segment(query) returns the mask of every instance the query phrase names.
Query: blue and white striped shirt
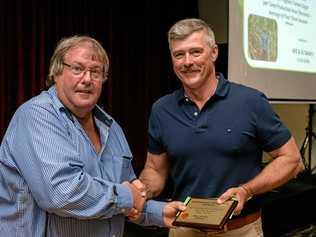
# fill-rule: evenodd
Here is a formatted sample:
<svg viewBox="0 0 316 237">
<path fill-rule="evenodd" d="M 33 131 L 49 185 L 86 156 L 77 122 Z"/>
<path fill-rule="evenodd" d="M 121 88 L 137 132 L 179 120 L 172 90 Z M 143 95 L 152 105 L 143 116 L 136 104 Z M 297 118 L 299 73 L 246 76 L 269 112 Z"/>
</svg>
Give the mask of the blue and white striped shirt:
<svg viewBox="0 0 316 237">
<path fill-rule="evenodd" d="M 77 119 L 63 106 L 57 96 L 55 85 L 20 106 L 13 117 L 2 141 L 0 149 L 0 236 L 24 236 L 31 237 L 54 236 L 62 237 L 66 236 L 113 237 L 119 237 L 123 235 L 125 215 L 132 207 L 133 202 L 131 192 L 122 182 L 134 180 L 135 176 L 131 163 L 132 155 L 123 132 L 118 124 L 107 114 L 96 105 L 94 112 L 94 118 L 100 134 L 102 146 L 101 150 L 98 154 Z M 145 208 L 144 224 L 151 224 L 162 225 L 162 210 L 164 203 L 148 201 Z"/>
</svg>

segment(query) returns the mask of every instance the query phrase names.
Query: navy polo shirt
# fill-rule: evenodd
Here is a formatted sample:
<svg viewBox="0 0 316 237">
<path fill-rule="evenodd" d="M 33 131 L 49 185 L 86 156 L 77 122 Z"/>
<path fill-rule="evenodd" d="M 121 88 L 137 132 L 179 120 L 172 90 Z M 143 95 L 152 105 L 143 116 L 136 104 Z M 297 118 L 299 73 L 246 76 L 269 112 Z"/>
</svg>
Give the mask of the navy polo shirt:
<svg viewBox="0 0 316 237">
<path fill-rule="evenodd" d="M 201 110 L 188 98 L 184 94 L 184 90 L 180 89 L 159 99 L 153 105 L 149 121 L 149 138 L 148 151 L 153 154 L 167 153 L 170 165 L 170 174 L 174 184 L 172 199 L 177 200 L 184 200 L 186 196 L 203 197 L 217 197 L 230 187 L 237 186 L 248 181 L 259 173 L 261 169 L 262 155 L 263 150 L 268 152 L 280 147 L 290 139 L 291 135 L 289 131 L 281 122 L 279 118 L 272 108 L 264 94 L 254 89 L 228 81 L 221 74 L 217 74 L 218 85 L 214 95 L 210 98 Z"/>
</svg>

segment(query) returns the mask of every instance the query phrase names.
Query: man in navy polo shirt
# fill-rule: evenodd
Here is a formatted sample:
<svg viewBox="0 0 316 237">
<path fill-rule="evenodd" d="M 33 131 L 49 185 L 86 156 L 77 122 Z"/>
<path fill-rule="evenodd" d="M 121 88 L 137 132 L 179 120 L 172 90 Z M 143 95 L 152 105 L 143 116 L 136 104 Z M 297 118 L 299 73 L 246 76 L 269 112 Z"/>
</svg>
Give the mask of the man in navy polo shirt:
<svg viewBox="0 0 316 237">
<path fill-rule="evenodd" d="M 300 172 L 303 166 L 299 151 L 293 137 L 273 110 L 264 94 L 254 89 L 227 81 L 221 73 L 216 73 L 214 65 L 218 55 L 218 48 L 215 42 L 214 34 L 210 28 L 204 21 L 197 19 L 184 19 L 172 26 L 168 33 L 169 46 L 174 70 L 182 84 L 182 88 L 161 98 L 153 105 L 149 123 L 149 140 L 147 161 L 140 177 L 145 184 L 151 197 L 156 196 L 162 192 L 169 174 L 174 184 L 172 199 L 183 200 L 188 196 L 199 197 L 219 197 L 217 202 L 221 203 L 234 196 L 238 201 L 234 218 L 228 222 L 226 231 L 219 233 L 214 233 L 214 236 L 263 236 L 261 224 L 260 210 L 250 210 L 246 202 L 252 197 L 270 190 L 283 184 Z M 179 237 L 194 236 L 213 236 L 211 232 L 188 228 L 178 228 L 170 231 L 169 236 Z M 261 170 L 262 151 L 268 152 L 274 160 Z"/>
</svg>

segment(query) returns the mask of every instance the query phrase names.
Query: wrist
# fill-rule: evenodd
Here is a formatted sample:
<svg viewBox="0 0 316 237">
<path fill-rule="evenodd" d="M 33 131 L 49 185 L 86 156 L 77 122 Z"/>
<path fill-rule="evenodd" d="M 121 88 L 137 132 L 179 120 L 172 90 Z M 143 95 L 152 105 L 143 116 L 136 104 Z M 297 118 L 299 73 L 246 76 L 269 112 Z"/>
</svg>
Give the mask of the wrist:
<svg viewBox="0 0 316 237">
<path fill-rule="evenodd" d="M 244 184 L 243 183 L 240 187 L 239 185 L 240 188 L 244 190 L 244 191 L 247 195 L 249 198 L 247 199 L 250 199 L 253 195 L 254 197 L 254 194 L 252 190 L 248 185 Z"/>
<path fill-rule="evenodd" d="M 147 189 L 146 192 L 146 200 L 149 200 L 153 198 L 154 197 L 153 192 Z"/>
</svg>

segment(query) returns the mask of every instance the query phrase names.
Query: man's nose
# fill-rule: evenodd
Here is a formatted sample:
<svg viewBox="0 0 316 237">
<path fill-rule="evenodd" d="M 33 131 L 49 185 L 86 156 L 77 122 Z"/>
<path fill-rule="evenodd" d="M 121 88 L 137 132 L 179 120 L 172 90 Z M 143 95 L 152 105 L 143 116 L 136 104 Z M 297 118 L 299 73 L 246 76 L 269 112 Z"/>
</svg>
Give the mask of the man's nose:
<svg viewBox="0 0 316 237">
<path fill-rule="evenodd" d="M 84 82 L 91 82 L 92 81 L 91 72 L 90 70 L 86 70 L 85 72 L 84 70 L 83 78 L 82 78 Z"/>
<path fill-rule="evenodd" d="M 184 60 L 184 65 L 186 66 L 190 66 L 194 63 L 193 62 L 192 58 L 190 54 L 186 54 Z"/>
</svg>

